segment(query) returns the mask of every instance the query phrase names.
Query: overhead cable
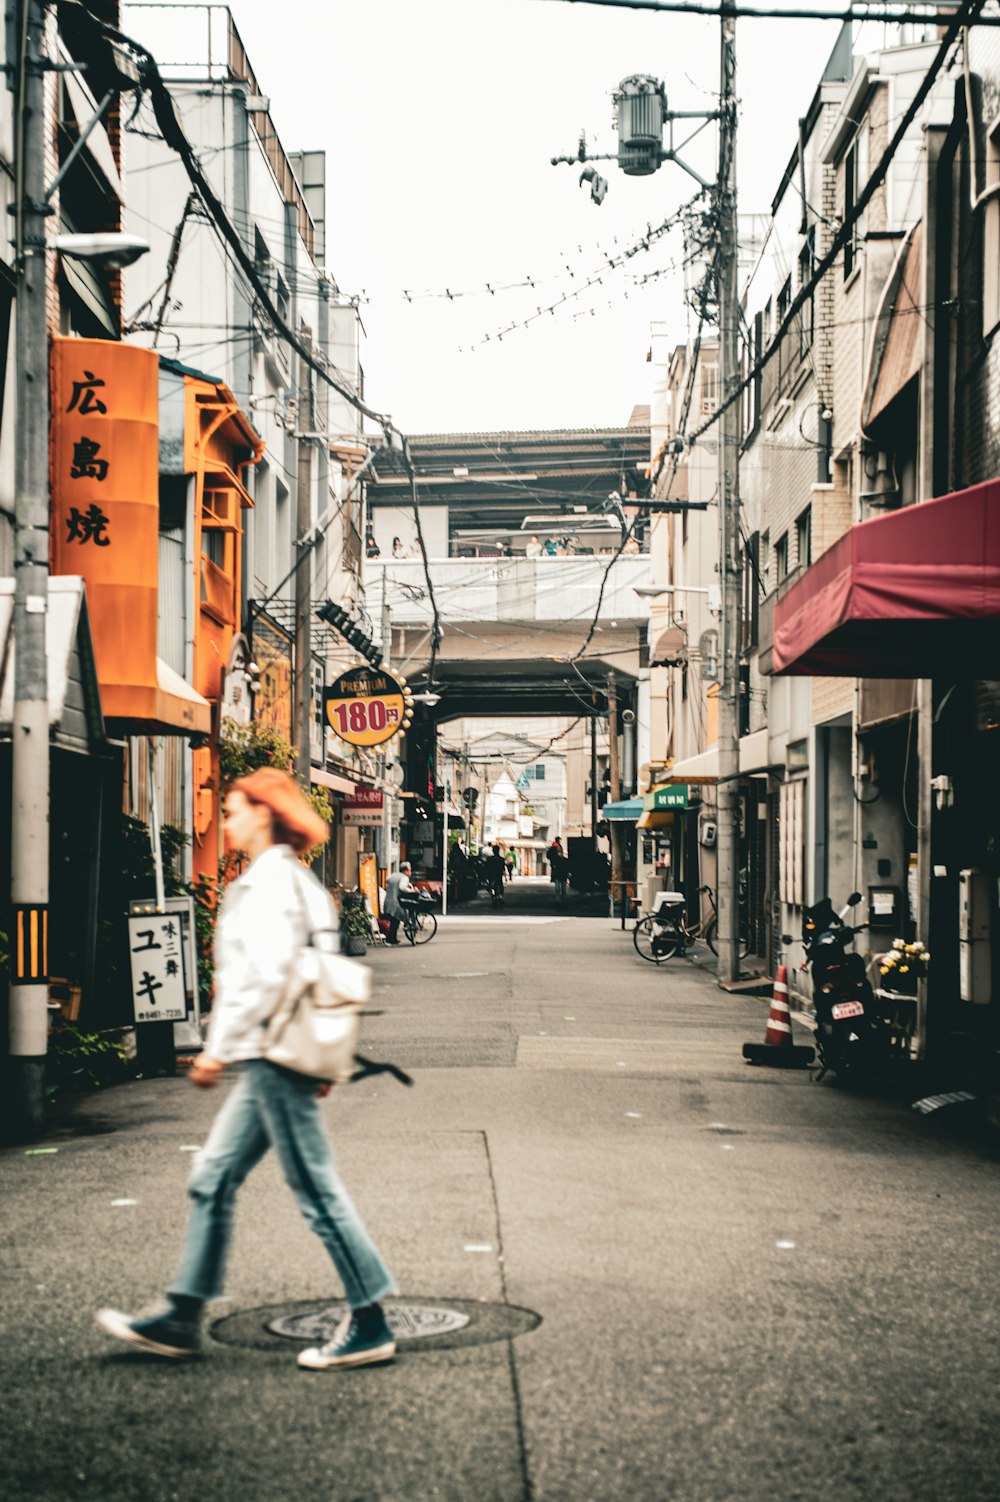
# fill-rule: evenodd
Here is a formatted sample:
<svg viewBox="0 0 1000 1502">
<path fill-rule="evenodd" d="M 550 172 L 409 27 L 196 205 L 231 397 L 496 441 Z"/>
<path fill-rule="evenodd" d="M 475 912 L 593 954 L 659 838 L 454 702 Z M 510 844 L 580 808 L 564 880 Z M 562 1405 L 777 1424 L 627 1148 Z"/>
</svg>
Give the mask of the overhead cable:
<svg viewBox="0 0 1000 1502">
<path fill-rule="evenodd" d="M 179 155 L 189 177 L 219 233 L 226 242 L 273 325 L 302 361 L 353 407 L 381 429 L 389 446 L 398 447 L 400 436 L 389 417 L 372 409 L 342 380 L 337 379 L 327 362 L 319 359 L 288 325 L 275 305 L 224 206 L 206 177 L 198 157 L 180 124 L 171 94 L 162 77 L 155 59 L 144 45 L 86 12 L 91 24 L 102 34 L 133 50 L 139 59 L 142 83 L 149 91 L 155 117 L 164 142 Z"/>
<path fill-rule="evenodd" d="M 827 21 L 922 25 L 947 24 L 956 13 L 938 0 L 909 0 L 901 7 L 885 4 L 867 5 L 861 0 L 847 7 L 823 9 L 802 7 L 759 7 L 719 0 L 666 0 L 557 0 L 557 3 L 578 3 L 620 9 L 629 9 L 718 18 Z M 966 19 L 962 24 L 990 27 L 1000 26 L 1000 13 Z"/>
<path fill-rule="evenodd" d="M 935 56 L 887 146 L 823 257 L 818 261 L 812 274 L 792 300 L 768 347 L 714 412 L 685 439 L 689 445 L 706 432 L 736 402 L 776 355 L 792 323 L 847 244 L 852 240 L 854 228 L 886 176 L 890 165 L 909 128 L 930 92 L 960 32 L 973 23 L 986 0 L 965 0 L 960 9 L 952 13 Z"/>
</svg>

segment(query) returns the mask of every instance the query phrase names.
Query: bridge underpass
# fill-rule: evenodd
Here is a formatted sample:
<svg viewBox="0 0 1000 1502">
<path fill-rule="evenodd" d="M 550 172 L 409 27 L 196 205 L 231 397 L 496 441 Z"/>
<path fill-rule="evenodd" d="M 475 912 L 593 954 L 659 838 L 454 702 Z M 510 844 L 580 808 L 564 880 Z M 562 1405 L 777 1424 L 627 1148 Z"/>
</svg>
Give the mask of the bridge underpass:
<svg viewBox="0 0 1000 1502">
<path fill-rule="evenodd" d="M 492 725 L 546 719 L 582 720 L 591 745 L 598 726 L 605 739 L 609 702 L 638 713 L 647 660 L 648 599 L 639 593 L 652 582 L 647 515 L 637 500 L 648 488 L 644 472 L 649 460 L 648 414 L 638 410 L 626 428 L 527 433 L 430 435 L 409 440 L 415 486 L 400 454 L 381 455 L 369 490 L 365 610 L 390 668 L 405 675 L 417 699 L 417 716 L 407 736 L 406 766 L 407 820 L 420 809 L 441 827 L 441 809 L 428 803 L 437 778 L 437 731 L 458 721 L 487 721 Z M 517 900 L 533 900 L 528 889 Z"/>
<path fill-rule="evenodd" d="M 431 663 L 433 611 L 422 560 L 390 560 L 370 572 L 369 613 L 385 632 L 383 649 L 392 670 L 405 675 L 416 697 L 417 715 L 407 737 L 405 803 L 401 835 L 409 850 L 435 832 L 433 863 L 440 872 L 443 804 L 437 734 L 460 722 L 477 721 L 529 730 L 532 720 L 583 721 L 574 733 L 589 782 L 598 736 L 606 756 L 610 710 L 643 714 L 640 684 L 646 678 L 648 603 L 635 589 L 649 583 L 649 555 L 621 556 L 608 571 L 609 559 L 428 560 L 439 626 L 439 647 Z M 588 889 L 598 867 L 606 880 L 606 863 L 601 855 L 589 870 L 577 863 L 568 903 L 557 911 L 552 882 L 520 883 L 507 891 L 506 916 L 608 912 L 608 896 Z M 495 915 L 485 894 L 462 906 L 492 920 Z M 589 848 L 592 852 L 592 797 L 583 795 Z M 548 873 L 539 856 L 535 867 Z"/>
</svg>

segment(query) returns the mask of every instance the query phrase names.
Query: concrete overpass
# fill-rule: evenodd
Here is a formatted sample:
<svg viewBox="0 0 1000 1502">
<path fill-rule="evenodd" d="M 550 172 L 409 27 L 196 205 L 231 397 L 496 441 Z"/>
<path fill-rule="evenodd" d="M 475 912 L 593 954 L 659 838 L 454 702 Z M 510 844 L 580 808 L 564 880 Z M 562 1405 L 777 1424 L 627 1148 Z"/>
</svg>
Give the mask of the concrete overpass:
<svg viewBox="0 0 1000 1502">
<path fill-rule="evenodd" d="M 652 580 L 649 554 L 606 556 L 479 558 L 430 558 L 430 589 L 421 559 L 381 559 L 368 562 L 367 610 L 387 660 L 409 678 L 418 692 L 430 687 L 442 697 L 431 713 L 435 721 L 471 716 L 577 715 L 596 712 L 605 713 L 608 674 L 614 672 L 620 695 L 628 699 L 646 657 L 647 602 L 634 591 Z M 433 685 L 429 682 L 434 595 L 441 637 L 434 664 Z"/>
</svg>

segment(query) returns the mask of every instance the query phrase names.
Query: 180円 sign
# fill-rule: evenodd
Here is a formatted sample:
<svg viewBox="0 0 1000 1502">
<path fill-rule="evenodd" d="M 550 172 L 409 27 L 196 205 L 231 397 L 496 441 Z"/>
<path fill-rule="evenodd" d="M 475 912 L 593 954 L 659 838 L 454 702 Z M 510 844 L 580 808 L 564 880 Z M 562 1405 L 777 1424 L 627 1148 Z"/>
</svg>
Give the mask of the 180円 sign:
<svg viewBox="0 0 1000 1502">
<path fill-rule="evenodd" d="M 370 747 L 385 743 L 411 723 L 412 715 L 412 696 L 405 679 L 396 677 L 382 669 L 372 669 L 359 666 L 342 673 L 324 693 L 325 720 L 340 740 L 351 746 Z"/>
</svg>

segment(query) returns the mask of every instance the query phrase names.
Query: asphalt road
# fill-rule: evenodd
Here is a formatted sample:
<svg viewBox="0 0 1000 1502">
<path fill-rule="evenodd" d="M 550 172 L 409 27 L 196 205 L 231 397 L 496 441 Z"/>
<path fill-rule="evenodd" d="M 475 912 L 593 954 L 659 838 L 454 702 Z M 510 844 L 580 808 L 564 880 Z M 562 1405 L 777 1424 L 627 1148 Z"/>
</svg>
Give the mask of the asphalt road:
<svg viewBox="0 0 1000 1502">
<path fill-rule="evenodd" d="M 204 1360 L 176 1366 L 115 1347 L 92 1326 L 98 1304 L 134 1309 L 156 1297 L 173 1268 L 184 1216 L 184 1179 L 219 1100 L 180 1079 L 141 1081 L 78 1102 L 40 1152 L 0 1153 L 4 1221 L 1 1463 L 8 1498 L 157 1502 L 359 1501 L 762 1502 L 775 1498 L 849 1502 L 994 1502 L 999 1492 L 998 1151 L 944 1111 L 925 1119 L 911 1111 L 906 1089 L 855 1094 L 803 1074 L 747 1068 L 741 1043 L 763 1040 L 766 1005 L 718 992 L 710 975 L 687 962 L 648 967 L 608 919 L 557 917 L 549 889 L 522 890 L 505 910 L 451 916 L 430 946 L 373 951 L 375 989 L 366 1047 L 414 1071 L 412 1090 L 381 1077 L 333 1094 L 326 1108 L 339 1165 L 410 1302 L 453 1308 L 472 1317 L 455 1337 L 405 1343 L 392 1367 L 309 1375 L 294 1367 L 295 1342 L 267 1333 L 270 1318 L 335 1302 L 337 1281 L 269 1161 L 242 1190 L 226 1300 L 214 1307 Z"/>
</svg>

